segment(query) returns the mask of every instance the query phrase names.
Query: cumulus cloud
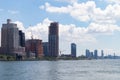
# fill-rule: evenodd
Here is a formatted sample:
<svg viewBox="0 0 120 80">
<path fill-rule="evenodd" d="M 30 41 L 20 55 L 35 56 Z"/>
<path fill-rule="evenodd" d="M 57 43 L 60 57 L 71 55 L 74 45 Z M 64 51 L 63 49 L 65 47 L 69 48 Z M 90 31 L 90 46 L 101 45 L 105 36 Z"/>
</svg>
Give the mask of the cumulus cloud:
<svg viewBox="0 0 120 80">
<path fill-rule="evenodd" d="M 37 24 L 32 26 L 33 25 L 26 27 L 28 28 L 25 28 L 22 22 L 19 21 L 13 22 L 16 23 L 19 29 L 19 30 L 23 30 L 25 32 L 26 38 L 26 39 L 30 39 L 32 35 L 34 37 L 32 38 L 38 39 L 42 39 L 43 41 L 47 41 L 48 35 L 48 26 L 49 26 L 51 21 L 47 18 L 43 20 L 43 22 Z"/>
<path fill-rule="evenodd" d="M 39 7 L 40 9 L 44 10 L 45 9 L 44 5 L 43 5 Z"/>
<path fill-rule="evenodd" d="M 64 41 L 72 42 L 72 41 L 87 42 L 94 42 L 95 40 L 95 38 L 89 34 L 87 34 L 87 29 L 83 27 L 77 27 L 76 25 L 72 24 L 67 25 L 59 24 L 59 32 L 60 32 L 59 34 L 61 38 L 59 39 L 63 38 L 62 41 L 64 38 Z M 26 39 L 30 39 L 33 34 L 34 39 L 35 38 L 44 39 L 42 40 L 47 41 L 48 35 L 48 26 L 49 26 L 52 21 L 53 23 L 53 21 L 48 19 L 47 17 L 46 19 L 42 20 L 44 21 L 33 26 L 28 26 L 30 27 L 25 28 L 22 22 L 19 21 L 13 22 L 17 24 L 19 29 L 24 31 L 26 34 Z"/>
<path fill-rule="evenodd" d="M 92 43 L 96 42 L 96 40 L 92 35 L 88 34 L 87 33 L 87 29 L 86 28 L 78 27 L 73 24 L 68 25 L 64 25 L 60 24 L 60 37 L 64 39 L 64 41 L 71 42 L 75 42 L 79 43 L 86 42 L 92 42 Z"/>
<path fill-rule="evenodd" d="M 102 34 L 106 35 L 107 33 L 107 35 L 111 34 L 115 31 L 120 31 L 120 27 L 116 25 L 110 24 L 102 24 L 94 23 L 90 23 L 90 24 L 87 29 L 88 34 L 89 33 L 98 34 Z"/>
<path fill-rule="evenodd" d="M 92 1 L 88 1 L 87 3 L 83 3 L 79 4 L 80 3 L 74 3 L 71 5 L 66 6 L 58 7 L 53 6 L 48 3 L 45 3 L 45 5 L 40 6 L 40 8 L 44 6 L 45 10 L 52 13 L 66 13 L 71 15 L 72 17 L 81 21 L 86 21 L 90 20 L 90 14 L 92 14 L 87 11 L 92 10 L 92 8 L 94 8 L 96 6 L 94 2 Z"/>
<path fill-rule="evenodd" d="M 93 43 L 97 41 L 94 35 L 95 33 L 95 36 L 97 32 L 99 36 L 100 35 L 105 35 L 105 34 L 109 35 L 113 33 L 115 31 L 120 31 L 120 27 L 116 26 L 118 25 L 104 24 L 103 25 L 96 23 L 92 23 L 87 27 L 83 27 L 77 26 L 73 24 L 68 24 L 64 25 L 60 23 L 59 26 L 59 33 L 60 39 L 61 41 L 72 42 L 83 43 L 83 42 L 87 43 L 85 42 L 89 42 Z M 48 19 L 47 17 L 46 19 L 45 19 L 41 22 L 33 26 L 30 26 L 26 28 L 24 27 L 23 23 L 22 23 L 19 21 L 14 22 L 17 24 L 19 29 L 24 31 L 26 34 L 26 39 L 30 39 L 33 34 L 34 39 L 35 38 L 38 38 L 44 40 L 42 41 L 47 41 L 48 39 L 48 26 L 49 26 L 52 21 L 53 23 L 53 21 Z"/>
<path fill-rule="evenodd" d="M 13 22 L 16 23 L 20 31 L 21 30 L 25 32 L 25 28 L 22 22 L 18 21 Z"/>
<path fill-rule="evenodd" d="M 68 12 L 72 10 L 70 10 L 71 6 L 63 7 L 56 7 L 52 6 L 48 3 L 46 1 L 45 6 L 43 5 L 38 8 L 42 9 L 46 9 L 46 11 L 51 12 L 64 13 L 70 13 Z"/>
<path fill-rule="evenodd" d="M 44 5 L 44 10 L 48 11 L 46 12 L 55 13 L 59 13 L 68 14 L 75 19 L 77 19 L 77 20 L 86 22 L 89 21 L 100 23 L 106 23 L 111 24 L 116 23 L 116 20 L 120 19 L 120 5 L 118 4 L 111 4 L 107 5 L 105 9 L 102 9 L 96 6 L 96 3 L 93 1 L 89 1 L 85 2 L 79 3 L 78 2 L 71 4 L 66 5 L 68 6 L 60 6 L 62 7 L 53 6 L 49 3 L 44 3 L 46 4 L 39 7 L 43 7 Z M 113 0 L 115 1 L 117 0 Z"/>
<path fill-rule="evenodd" d="M 120 0 L 104 0 L 107 1 L 109 3 L 115 3 L 120 4 Z"/>
</svg>

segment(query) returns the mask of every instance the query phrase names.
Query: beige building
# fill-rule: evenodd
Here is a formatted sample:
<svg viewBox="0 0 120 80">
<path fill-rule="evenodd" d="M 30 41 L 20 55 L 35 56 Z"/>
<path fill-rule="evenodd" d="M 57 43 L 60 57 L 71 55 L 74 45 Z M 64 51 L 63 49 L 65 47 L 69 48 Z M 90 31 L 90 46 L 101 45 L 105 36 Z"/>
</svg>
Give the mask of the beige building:
<svg viewBox="0 0 120 80">
<path fill-rule="evenodd" d="M 25 54 L 25 47 L 21 47 L 19 41 L 20 43 L 19 39 L 20 41 L 19 36 L 19 31 L 17 27 L 17 24 L 12 23 L 10 19 L 7 19 L 7 23 L 6 24 L 2 24 L 1 35 L 1 44 L 0 53 L 10 55 L 17 55 L 15 54 L 24 56 Z"/>
</svg>

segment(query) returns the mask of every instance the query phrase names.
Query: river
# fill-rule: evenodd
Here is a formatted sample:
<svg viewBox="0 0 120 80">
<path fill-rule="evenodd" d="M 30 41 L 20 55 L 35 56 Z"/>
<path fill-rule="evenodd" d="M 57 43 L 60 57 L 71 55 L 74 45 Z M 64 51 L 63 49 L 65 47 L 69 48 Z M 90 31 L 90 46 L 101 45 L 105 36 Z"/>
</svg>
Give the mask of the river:
<svg viewBox="0 0 120 80">
<path fill-rule="evenodd" d="M 120 60 L 118 59 L 114 60 L 70 60 L 62 61 L 64 60 L 56 61 L 0 61 L 0 80 L 120 80 Z"/>
</svg>

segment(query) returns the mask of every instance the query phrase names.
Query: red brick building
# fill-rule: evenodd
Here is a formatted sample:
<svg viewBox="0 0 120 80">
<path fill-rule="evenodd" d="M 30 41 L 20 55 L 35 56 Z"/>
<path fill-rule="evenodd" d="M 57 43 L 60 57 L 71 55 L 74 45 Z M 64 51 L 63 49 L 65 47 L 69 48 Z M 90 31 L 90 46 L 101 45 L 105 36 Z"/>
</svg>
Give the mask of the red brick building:
<svg viewBox="0 0 120 80">
<path fill-rule="evenodd" d="M 42 40 L 36 39 L 29 39 L 31 40 L 27 40 L 26 43 L 26 49 L 27 57 L 33 57 L 38 58 L 43 57 L 43 51 Z"/>
</svg>

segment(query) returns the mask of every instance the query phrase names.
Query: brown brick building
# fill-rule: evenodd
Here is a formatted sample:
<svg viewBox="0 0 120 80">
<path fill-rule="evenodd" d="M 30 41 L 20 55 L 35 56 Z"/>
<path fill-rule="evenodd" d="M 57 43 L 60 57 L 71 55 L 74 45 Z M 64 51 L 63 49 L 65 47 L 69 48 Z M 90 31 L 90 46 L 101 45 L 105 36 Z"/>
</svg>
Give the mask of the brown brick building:
<svg viewBox="0 0 120 80">
<path fill-rule="evenodd" d="M 27 40 L 26 43 L 26 49 L 27 57 L 33 57 L 33 55 L 36 59 L 37 58 L 43 57 L 43 51 L 42 40 L 36 39 L 29 39 L 31 40 Z"/>
</svg>

